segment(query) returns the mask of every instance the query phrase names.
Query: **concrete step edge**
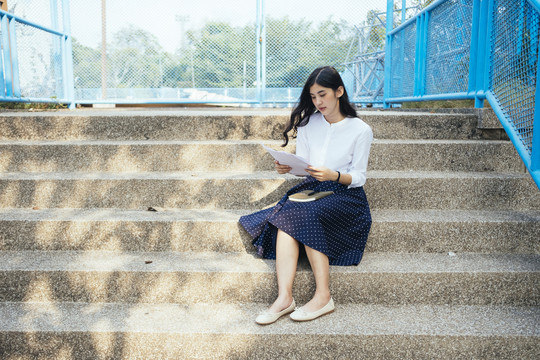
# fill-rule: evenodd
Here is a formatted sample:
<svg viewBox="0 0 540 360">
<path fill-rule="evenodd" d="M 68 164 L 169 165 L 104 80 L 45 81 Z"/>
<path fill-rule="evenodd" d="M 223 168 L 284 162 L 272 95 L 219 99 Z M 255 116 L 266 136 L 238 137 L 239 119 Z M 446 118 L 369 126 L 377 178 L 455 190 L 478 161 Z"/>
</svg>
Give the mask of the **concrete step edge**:
<svg viewBox="0 0 540 360">
<path fill-rule="evenodd" d="M 194 221 L 217 222 L 237 222 L 240 216 L 252 213 L 254 210 L 210 209 L 196 209 L 162 208 L 156 207 L 155 211 L 144 209 L 135 210 L 108 208 L 73 209 L 65 208 L 42 208 L 38 209 L 18 208 L 0 208 L 0 222 L 13 221 L 42 222 L 42 221 L 99 222 L 126 221 L 137 222 L 190 222 Z M 475 223 L 479 222 L 486 223 L 517 222 L 521 223 L 534 222 L 540 222 L 540 210 L 436 210 L 430 209 L 416 210 L 371 209 L 373 222 L 383 222 L 387 223 L 400 222 L 443 223 L 456 222 Z"/>
<path fill-rule="evenodd" d="M 0 302 L 0 333 L 11 332 L 114 332 L 221 334 L 251 334 L 255 335 L 288 334 L 378 336 L 399 335 L 444 337 L 529 336 L 540 339 L 540 332 L 537 325 L 540 320 L 540 307 L 535 307 L 444 305 L 406 305 L 394 306 L 359 304 L 336 304 L 335 311 L 313 322 L 303 323 L 292 322 L 286 315 L 271 326 L 259 326 L 253 321 L 257 314 L 265 309 L 267 304 L 256 303 L 236 304 L 162 304 L 86 303 Z"/>
<path fill-rule="evenodd" d="M 284 142 L 280 140 L 262 139 L 235 139 L 213 140 L 140 140 L 135 139 L 131 140 L 97 140 L 93 139 L 73 140 L 0 140 L 0 146 L 91 146 L 141 146 L 164 145 L 249 145 L 268 144 L 278 146 Z M 467 139 L 381 139 L 375 138 L 372 144 L 391 145 L 494 145 L 507 145 L 512 146 L 511 141 L 499 140 Z M 295 143 L 294 139 L 291 144 Z"/>
<path fill-rule="evenodd" d="M 150 118 L 163 117 L 222 117 L 241 116 L 248 117 L 271 116 L 278 116 L 289 117 L 292 109 L 258 109 L 250 108 L 248 109 L 178 109 L 156 110 L 143 109 L 139 110 L 126 109 L 104 110 L 90 110 L 82 109 L 66 111 L 56 111 L 52 112 L 38 111 L 4 112 L 0 113 L 0 118 L 31 118 L 35 117 L 46 118 L 63 118 L 88 117 L 92 118 L 101 117 L 146 117 Z M 387 111 L 382 110 L 363 110 L 358 112 L 359 118 L 376 116 L 397 117 L 403 116 L 410 117 L 426 116 L 427 117 L 473 117 L 477 118 L 477 115 L 470 113 L 439 113 L 427 111 Z"/>
<path fill-rule="evenodd" d="M 261 259 L 254 255 L 242 253 L 202 252 L 144 252 L 98 251 L 0 251 L 0 271 L 42 271 L 47 272 L 70 271 L 95 272 L 145 272 L 161 273 L 194 272 L 214 273 L 225 272 L 254 273 L 273 273 L 275 269 L 275 261 Z M 540 254 L 488 254 L 466 253 L 451 254 L 437 253 L 365 253 L 359 266 L 333 266 L 331 272 L 348 274 L 363 273 L 399 273 L 403 274 L 418 273 L 531 273 L 540 275 Z M 306 263 L 303 270 L 310 271 Z"/>
<path fill-rule="evenodd" d="M 94 173 L 72 172 L 38 172 L 34 173 L 24 172 L 20 172 L 0 173 L 0 180 L 117 180 L 174 180 L 197 179 L 222 179 L 235 180 L 237 179 L 248 180 L 300 179 L 289 174 L 283 175 L 278 174 L 274 171 L 258 171 L 254 172 L 246 171 L 236 171 L 232 172 L 216 171 L 189 171 L 187 172 L 140 172 L 120 173 L 92 172 Z M 462 172 L 416 171 L 403 171 L 393 170 L 389 171 L 367 171 L 367 178 L 378 179 L 483 179 L 525 179 L 530 178 L 530 174 L 511 172 L 507 173 L 497 172 Z"/>
<path fill-rule="evenodd" d="M 80 251 L 1 251 L 0 256 L 0 275 L 2 282 L 0 301 L 62 301 L 85 302 L 166 303 L 192 304 L 200 302 L 221 303 L 271 302 L 277 295 L 275 276 L 275 261 L 262 259 L 245 253 L 203 253 Z M 540 295 L 535 291 L 540 281 L 540 255 L 504 254 L 434 254 L 366 253 L 359 266 L 331 267 L 331 292 L 337 301 L 344 303 L 382 304 L 389 305 L 412 304 L 492 305 L 540 306 Z M 299 263 L 293 291 L 298 301 L 307 303 L 315 289 L 312 271 L 303 257 Z"/>
<path fill-rule="evenodd" d="M 0 250 L 113 250 L 136 251 L 204 251 L 241 252 L 255 253 L 256 249 L 252 245 L 252 238 L 238 225 L 239 216 L 253 212 L 249 210 L 197 209 L 192 210 L 159 208 L 157 212 L 145 210 L 103 209 L 0 209 Z M 372 213 L 373 222 L 366 250 L 370 252 L 410 252 L 417 253 L 448 252 L 507 253 L 540 253 L 540 245 L 537 235 L 540 231 L 540 211 L 432 210 L 384 210 L 374 209 Z"/>
</svg>

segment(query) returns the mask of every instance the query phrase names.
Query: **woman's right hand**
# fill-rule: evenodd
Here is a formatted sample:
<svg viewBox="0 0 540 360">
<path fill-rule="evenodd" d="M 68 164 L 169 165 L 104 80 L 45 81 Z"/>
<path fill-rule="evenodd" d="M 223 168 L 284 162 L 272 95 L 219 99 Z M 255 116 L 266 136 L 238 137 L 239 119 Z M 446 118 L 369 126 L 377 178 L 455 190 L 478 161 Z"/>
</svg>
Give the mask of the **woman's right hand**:
<svg viewBox="0 0 540 360">
<path fill-rule="evenodd" d="M 276 160 L 274 160 L 275 166 L 276 171 L 280 174 L 285 174 L 290 172 L 292 168 L 290 166 L 286 165 L 282 165 Z"/>
</svg>

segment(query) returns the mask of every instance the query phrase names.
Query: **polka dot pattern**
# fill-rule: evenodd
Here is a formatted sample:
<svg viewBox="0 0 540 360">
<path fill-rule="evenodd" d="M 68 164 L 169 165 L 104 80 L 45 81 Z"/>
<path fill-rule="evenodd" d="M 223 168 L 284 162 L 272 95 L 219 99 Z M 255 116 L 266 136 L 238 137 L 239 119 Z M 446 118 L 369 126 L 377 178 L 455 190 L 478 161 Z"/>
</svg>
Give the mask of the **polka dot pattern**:
<svg viewBox="0 0 540 360">
<path fill-rule="evenodd" d="M 282 199 L 275 206 L 240 218 L 240 223 L 254 239 L 253 244 L 258 250 L 259 255 L 267 259 L 275 259 L 277 229 L 281 229 L 301 243 L 323 253 L 328 256 L 330 265 L 357 265 L 362 258 L 372 221 L 369 206 L 364 192 L 363 187 L 350 188 L 332 181 L 319 182 L 309 175 L 303 182 L 290 189 Z M 316 191 L 334 191 L 334 194 L 312 202 L 295 202 L 287 200 L 289 195 L 308 189 Z"/>
</svg>

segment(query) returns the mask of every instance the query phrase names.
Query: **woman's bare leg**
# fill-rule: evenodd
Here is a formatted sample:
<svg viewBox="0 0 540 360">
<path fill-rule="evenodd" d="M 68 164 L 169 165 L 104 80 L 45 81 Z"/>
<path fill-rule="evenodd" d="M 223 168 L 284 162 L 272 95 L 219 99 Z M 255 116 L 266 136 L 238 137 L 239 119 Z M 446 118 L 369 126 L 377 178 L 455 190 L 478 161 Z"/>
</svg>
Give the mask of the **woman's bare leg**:
<svg viewBox="0 0 540 360">
<path fill-rule="evenodd" d="M 276 271 L 278 286 L 278 297 L 268 311 L 275 312 L 279 312 L 291 305 L 293 299 L 292 292 L 293 284 L 296 272 L 299 255 L 299 243 L 292 237 L 278 228 L 276 243 Z"/>
<path fill-rule="evenodd" d="M 328 257 L 324 254 L 305 245 L 306 252 L 315 278 L 316 286 L 315 296 L 306 304 L 302 308 L 308 312 L 313 312 L 322 308 L 327 305 L 331 298 L 329 283 L 330 282 L 329 267 L 329 262 Z"/>
</svg>

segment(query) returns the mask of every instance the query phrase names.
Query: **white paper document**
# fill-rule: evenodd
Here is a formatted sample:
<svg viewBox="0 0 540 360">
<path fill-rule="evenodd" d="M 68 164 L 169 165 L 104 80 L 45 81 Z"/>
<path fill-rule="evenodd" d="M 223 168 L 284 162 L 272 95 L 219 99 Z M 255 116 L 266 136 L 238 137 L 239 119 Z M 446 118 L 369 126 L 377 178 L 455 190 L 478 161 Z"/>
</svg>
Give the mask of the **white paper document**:
<svg viewBox="0 0 540 360">
<path fill-rule="evenodd" d="M 309 165 L 306 159 L 303 158 L 294 154 L 281 151 L 274 150 L 264 145 L 262 145 L 265 150 L 276 160 L 282 165 L 289 165 L 292 169 L 289 174 L 296 175 L 302 175 L 300 176 L 311 175 L 305 170 Z"/>
</svg>

